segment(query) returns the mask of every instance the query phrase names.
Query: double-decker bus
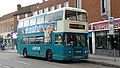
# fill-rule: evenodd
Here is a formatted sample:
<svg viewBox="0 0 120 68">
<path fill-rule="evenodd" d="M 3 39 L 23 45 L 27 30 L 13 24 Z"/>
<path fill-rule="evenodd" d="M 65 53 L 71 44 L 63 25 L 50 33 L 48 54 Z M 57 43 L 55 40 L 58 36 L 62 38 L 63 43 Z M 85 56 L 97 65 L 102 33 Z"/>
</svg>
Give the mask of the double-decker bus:
<svg viewBox="0 0 120 68">
<path fill-rule="evenodd" d="M 73 60 L 88 59 L 88 49 L 87 42 L 88 26 L 87 17 L 87 13 L 85 10 L 76 8 L 69 7 L 65 7 L 60 9 L 59 9 L 45 13 L 38 15 L 26 18 L 19 21 L 18 28 L 18 41 L 17 46 L 18 44 L 18 48 L 17 52 L 25 57 L 31 56 L 42 57 L 47 59 L 48 60 Z"/>
</svg>

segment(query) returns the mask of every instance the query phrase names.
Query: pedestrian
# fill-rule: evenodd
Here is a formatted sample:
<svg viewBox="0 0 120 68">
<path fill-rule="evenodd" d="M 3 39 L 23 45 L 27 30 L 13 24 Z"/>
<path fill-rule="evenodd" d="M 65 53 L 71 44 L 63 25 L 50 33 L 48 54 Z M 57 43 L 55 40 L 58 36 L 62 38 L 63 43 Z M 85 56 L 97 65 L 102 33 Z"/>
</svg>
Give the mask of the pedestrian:
<svg viewBox="0 0 120 68">
<path fill-rule="evenodd" d="M 3 43 L 2 46 L 2 50 L 5 50 L 5 47 Z"/>
</svg>

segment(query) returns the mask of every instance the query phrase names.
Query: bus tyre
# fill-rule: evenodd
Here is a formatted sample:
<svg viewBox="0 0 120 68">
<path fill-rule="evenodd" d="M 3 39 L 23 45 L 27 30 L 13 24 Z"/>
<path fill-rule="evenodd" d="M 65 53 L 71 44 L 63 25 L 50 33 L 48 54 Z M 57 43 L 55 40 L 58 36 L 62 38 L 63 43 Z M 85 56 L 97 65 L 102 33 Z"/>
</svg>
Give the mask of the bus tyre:
<svg viewBox="0 0 120 68">
<path fill-rule="evenodd" d="M 48 50 L 46 54 L 46 58 L 48 61 L 52 61 L 52 51 L 50 50 Z"/>
<path fill-rule="evenodd" d="M 27 49 L 24 49 L 23 52 L 23 57 L 27 58 L 28 57 L 27 53 Z"/>
</svg>

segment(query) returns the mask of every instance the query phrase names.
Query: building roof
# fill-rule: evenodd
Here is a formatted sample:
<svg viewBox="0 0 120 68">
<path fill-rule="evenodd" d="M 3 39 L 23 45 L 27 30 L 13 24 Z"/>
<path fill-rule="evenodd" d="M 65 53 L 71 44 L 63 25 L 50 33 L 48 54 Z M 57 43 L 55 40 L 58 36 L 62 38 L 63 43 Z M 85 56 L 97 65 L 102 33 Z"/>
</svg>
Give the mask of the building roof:
<svg viewBox="0 0 120 68">
<path fill-rule="evenodd" d="M 17 15 L 18 15 L 26 13 L 30 13 L 31 11 L 31 7 L 39 4 L 40 3 L 37 3 L 35 4 L 23 7 L 22 7 L 14 14 Z"/>
<path fill-rule="evenodd" d="M 15 11 L 13 12 L 12 12 L 2 16 L 0 19 L 0 21 L 7 19 L 15 17 L 13 15 L 17 12 Z"/>
</svg>

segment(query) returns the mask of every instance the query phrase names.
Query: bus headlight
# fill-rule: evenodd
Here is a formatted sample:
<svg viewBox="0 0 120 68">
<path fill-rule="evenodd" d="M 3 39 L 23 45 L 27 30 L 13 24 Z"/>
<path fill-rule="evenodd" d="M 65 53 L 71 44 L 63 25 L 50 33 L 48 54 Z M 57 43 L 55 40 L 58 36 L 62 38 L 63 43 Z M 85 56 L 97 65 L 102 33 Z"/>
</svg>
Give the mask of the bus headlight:
<svg viewBox="0 0 120 68">
<path fill-rule="evenodd" d="M 72 53 L 72 51 L 68 50 L 66 50 L 66 53 Z"/>
<path fill-rule="evenodd" d="M 76 51 L 76 53 L 81 53 L 83 51 Z"/>
<path fill-rule="evenodd" d="M 88 50 L 86 50 L 85 53 L 88 53 Z"/>
</svg>

